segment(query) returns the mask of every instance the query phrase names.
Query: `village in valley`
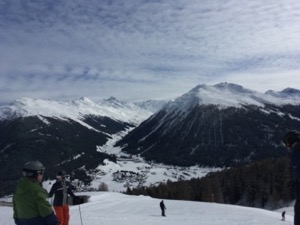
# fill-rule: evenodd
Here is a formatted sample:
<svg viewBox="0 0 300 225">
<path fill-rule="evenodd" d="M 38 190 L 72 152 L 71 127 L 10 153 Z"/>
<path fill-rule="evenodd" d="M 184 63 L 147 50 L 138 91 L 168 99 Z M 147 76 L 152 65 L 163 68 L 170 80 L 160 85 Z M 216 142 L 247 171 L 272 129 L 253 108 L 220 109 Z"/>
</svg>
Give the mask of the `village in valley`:
<svg viewBox="0 0 300 225">
<path fill-rule="evenodd" d="M 220 170 L 220 168 L 206 168 L 197 166 L 187 167 L 181 167 L 177 166 L 165 165 L 159 163 L 151 162 L 146 162 L 142 157 L 138 156 L 127 155 L 123 153 L 119 153 L 116 163 L 106 160 L 104 161 L 104 165 L 101 165 L 89 175 L 93 176 L 93 180 L 90 186 L 85 187 L 86 190 L 96 191 L 105 187 L 110 191 L 123 192 L 128 188 L 145 187 L 149 187 L 157 185 L 162 182 L 173 181 L 185 180 L 189 180 L 193 178 L 199 178 L 205 176 L 207 173 L 215 171 Z"/>
</svg>

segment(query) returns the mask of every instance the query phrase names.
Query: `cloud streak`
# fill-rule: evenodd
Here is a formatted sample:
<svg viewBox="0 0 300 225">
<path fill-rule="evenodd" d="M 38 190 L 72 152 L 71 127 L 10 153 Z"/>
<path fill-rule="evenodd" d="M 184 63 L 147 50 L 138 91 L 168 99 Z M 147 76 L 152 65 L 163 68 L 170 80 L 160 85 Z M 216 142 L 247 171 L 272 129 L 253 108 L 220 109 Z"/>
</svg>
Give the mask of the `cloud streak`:
<svg viewBox="0 0 300 225">
<path fill-rule="evenodd" d="M 236 82 L 248 88 L 263 91 L 271 89 L 280 90 L 288 86 L 300 89 L 299 83 L 295 82 L 299 70 L 300 40 L 300 2 L 296 0 L 277 1 L 245 0 L 205 1 L 193 0 L 173 0 L 141 1 L 129 0 L 125 2 L 88 0 L 60 1 L 46 0 L 42 1 L 0 0 L 0 83 L 1 103 L 25 96 L 37 98 L 72 98 L 86 96 L 96 100 L 112 96 L 126 100 L 141 100 L 178 97 L 200 83 L 212 84 L 223 81 Z"/>
</svg>

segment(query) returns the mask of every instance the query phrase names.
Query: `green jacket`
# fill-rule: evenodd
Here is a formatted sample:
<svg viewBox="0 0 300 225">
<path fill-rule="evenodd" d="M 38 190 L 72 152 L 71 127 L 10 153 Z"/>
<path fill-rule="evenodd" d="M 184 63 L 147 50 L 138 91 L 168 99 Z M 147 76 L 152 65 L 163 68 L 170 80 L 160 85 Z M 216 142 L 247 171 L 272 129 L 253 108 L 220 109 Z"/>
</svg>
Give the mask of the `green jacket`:
<svg viewBox="0 0 300 225">
<path fill-rule="evenodd" d="M 15 193 L 13 197 L 13 201 L 14 217 L 17 220 L 22 221 L 24 220 L 28 222 L 32 219 L 37 220 L 39 217 L 42 221 L 44 218 L 52 217 L 53 211 L 51 206 L 47 200 L 48 194 L 46 190 L 37 182 L 31 180 L 26 177 L 23 177 L 18 184 Z"/>
</svg>

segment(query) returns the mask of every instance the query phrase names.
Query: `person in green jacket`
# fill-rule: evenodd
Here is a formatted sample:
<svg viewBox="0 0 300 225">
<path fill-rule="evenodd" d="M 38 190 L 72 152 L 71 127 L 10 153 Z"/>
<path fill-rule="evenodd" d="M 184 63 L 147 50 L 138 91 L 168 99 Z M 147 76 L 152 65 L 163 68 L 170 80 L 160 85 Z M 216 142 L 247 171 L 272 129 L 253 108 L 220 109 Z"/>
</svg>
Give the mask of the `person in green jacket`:
<svg viewBox="0 0 300 225">
<path fill-rule="evenodd" d="M 32 161 L 25 164 L 23 168 L 23 176 L 17 185 L 16 190 L 13 196 L 13 215 L 16 225 L 58 225 L 57 219 L 51 206 L 47 200 L 48 196 L 48 193 L 42 186 L 43 175 L 45 170 L 45 168 L 40 161 Z"/>
</svg>

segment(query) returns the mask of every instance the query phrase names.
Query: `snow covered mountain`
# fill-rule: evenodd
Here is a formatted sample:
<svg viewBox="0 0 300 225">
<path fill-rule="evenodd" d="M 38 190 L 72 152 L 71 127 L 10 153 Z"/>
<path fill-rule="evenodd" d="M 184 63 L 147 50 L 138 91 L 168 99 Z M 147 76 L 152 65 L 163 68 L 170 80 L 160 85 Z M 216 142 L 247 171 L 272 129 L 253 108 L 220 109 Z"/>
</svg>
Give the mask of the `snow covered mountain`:
<svg viewBox="0 0 300 225">
<path fill-rule="evenodd" d="M 108 117 L 112 119 L 117 121 L 126 122 L 136 125 L 140 123 L 147 118 L 153 113 L 140 107 L 132 103 L 128 103 L 119 101 L 113 97 L 96 103 L 85 97 L 83 97 L 78 99 L 68 102 L 55 101 L 51 100 L 33 99 L 29 98 L 24 98 L 17 100 L 10 105 L 2 106 L 0 108 L 0 120 L 7 119 L 11 119 L 19 117 L 39 116 L 48 117 L 52 117 L 63 120 L 69 118 L 76 121 L 80 121 L 84 119 L 84 117 L 92 115 L 102 117 Z"/>
<path fill-rule="evenodd" d="M 216 105 L 222 108 L 234 107 L 241 108 L 244 106 L 251 105 L 260 107 L 264 107 L 266 105 L 285 105 L 283 104 L 300 105 L 300 90 L 292 89 L 288 88 L 280 92 L 269 91 L 264 94 L 254 91 L 247 89 L 239 85 L 230 83 L 220 83 L 212 86 L 206 85 L 199 85 L 197 86 L 187 93 L 178 98 L 173 102 L 168 105 L 169 110 L 178 109 L 182 111 L 187 111 L 192 108 L 196 106 L 203 105 Z"/>
<path fill-rule="evenodd" d="M 257 160 L 268 157 L 282 156 L 285 152 L 280 143 L 282 135 L 287 129 L 300 129 L 300 118 L 299 111 L 300 99 L 299 90 L 287 89 L 281 92 L 269 91 L 265 94 L 250 90 L 235 84 L 222 83 L 213 86 L 205 85 L 198 85 L 187 93 L 168 103 L 160 110 L 161 102 L 148 102 L 136 104 L 119 101 L 112 97 L 98 102 L 94 102 L 86 98 L 82 98 L 68 102 L 25 98 L 18 100 L 10 105 L 0 106 L 0 164 L 2 184 L 0 194 L 11 193 L 13 185 L 19 177 L 20 167 L 28 160 L 40 160 L 47 166 L 47 176 L 53 177 L 58 169 L 62 168 L 75 177 L 87 182 L 92 181 L 92 187 L 97 188 L 101 182 L 107 183 L 112 190 L 124 190 L 126 185 L 132 187 L 141 185 L 153 185 L 160 181 L 155 178 L 155 174 L 163 174 L 163 180 L 189 179 L 187 177 L 202 176 L 208 173 L 191 167 L 185 170 L 173 169 L 153 163 L 154 161 L 178 166 L 192 166 L 196 165 L 213 167 L 228 166 Z M 133 174 L 144 174 L 144 177 L 137 176 L 132 180 Z M 141 163 L 139 156 L 145 157 L 145 161 Z M 120 148 L 130 154 L 124 154 L 125 160 Z M 112 147 L 118 138 L 118 146 Z M 122 138 L 130 129 L 131 133 Z M 114 178 L 120 181 L 115 183 Z"/>
<path fill-rule="evenodd" d="M 0 171 L 1 169 L 0 179 L 2 182 L 0 188 L 0 195 L 11 192 L 15 182 L 19 179 L 20 169 L 27 161 L 34 160 L 40 160 L 47 168 L 47 172 L 48 176 L 54 177 L 56 172 L 62 168 L 72 175 L 77 177 L 86 182 L 90 181 L 89 173 L 94 169 L 103 163 L 104 158 L 114 162 L 116 161 L 116 156 L 109 153 L 99 151 L 98 146 L 102 146 L 108 142 L 114 135 L 120 132 L 124 132 L 135 127 L 144 120 L 148 118 L 152 113 L 132 103 L 122 102 L 112 98 L 97 103 L 85 98 L 81 98 L 68 102 L 64 102 L 49 100 L 22 98 L 9 105 L 0 106 Z"/>
<path fill-rule="evenodd" d="M 153 113 L 155 113 L 165 106 L 169 101 L 167 100 L 147 100 L 149 101 L 139 102 L 134 103 L 142 108 L 147 110 Z"/>
<path fill-rule="evenodd" d="M 267 95 L 270 95 L 281 98 L 289 98 L 289 99 L 297 101 L 300 97 L 300 90 L 292 88 L 287 88 L 279 92 L 276 92 L 271 90 L 266 92 Z"/>
<path fill-rule="evenodd" d="M 278 93 L 274 92 L 261 93 L 247 89 L 239 85 L 228 83 L 221 83 L 212 86 L 206 85 L 198 85 L 190 91 L 167 104 L 163 109 L 152 116 L 118 142 L 118 146 L 123 147 L 123 151 L 133 154 L 139 154 L 149 160 L 170 164 L 188 166 L 198 164 L 212 166 L 230 166 L 237 164 L 245 163 L 265 158 L 282 156 L 286 152 L 280 144 L 283 133 L 290 129 L 300 129 L 300 98 L 299 91 L 288 89 Z"/>
</svg>

